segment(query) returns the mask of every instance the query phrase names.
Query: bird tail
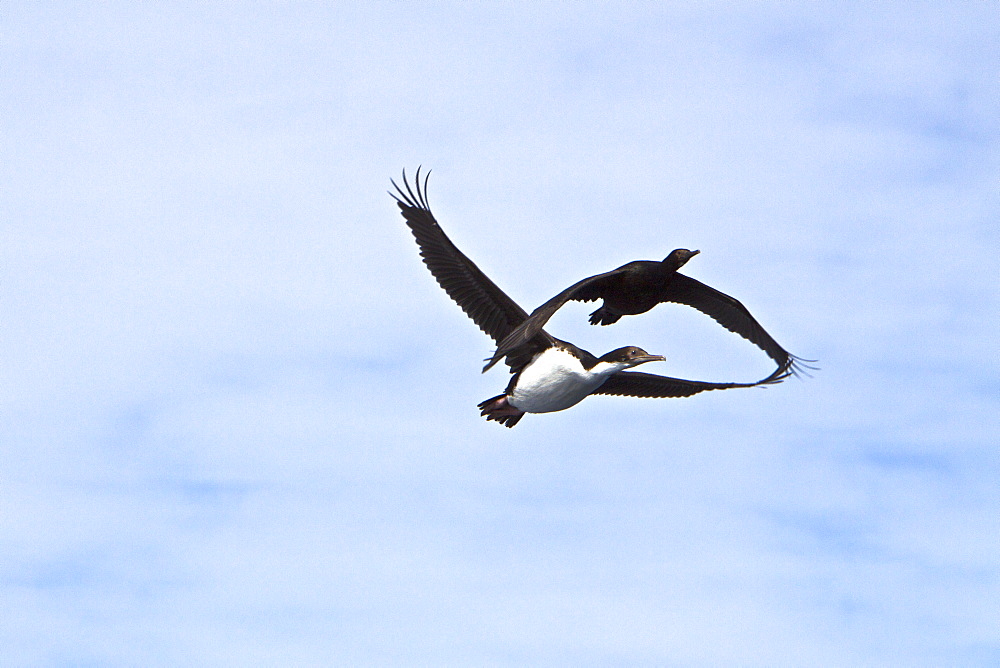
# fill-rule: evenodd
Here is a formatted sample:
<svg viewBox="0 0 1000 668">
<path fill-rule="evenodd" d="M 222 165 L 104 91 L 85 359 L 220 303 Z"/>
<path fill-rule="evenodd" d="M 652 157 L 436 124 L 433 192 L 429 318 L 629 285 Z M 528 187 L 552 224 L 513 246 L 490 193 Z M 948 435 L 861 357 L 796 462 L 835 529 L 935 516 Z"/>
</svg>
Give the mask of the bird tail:
<svg viewBox="0 0 1000 668">
<path fill-rule="evenodd" d="M 486 417 L 487 420 L 496 420 L 508 428 L 512 428 L 521 418 L 525 413 L 510 404 L 506 394 L 501 394 L 481 402 L 478 406 L 481 410 L 481 415 Z"/>
</svg>

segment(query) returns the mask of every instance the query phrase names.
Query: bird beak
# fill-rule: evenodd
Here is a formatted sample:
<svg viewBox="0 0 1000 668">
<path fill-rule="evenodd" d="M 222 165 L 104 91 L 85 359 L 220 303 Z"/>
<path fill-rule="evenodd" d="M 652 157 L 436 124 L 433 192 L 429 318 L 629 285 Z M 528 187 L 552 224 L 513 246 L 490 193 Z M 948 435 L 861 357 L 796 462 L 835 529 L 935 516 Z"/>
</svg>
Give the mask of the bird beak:
<svg viewBox="0 0 1000 668">
<path fill-rule="evenodd" d="M 646 355 L 633 358 L 632 362 L 632 367 L 647 362 L 661 361 L 665 361 L 665 357 L 661 355 Z"/>
<path fill-rule="evenodd" d="M 691 257 L 696 256 L 694 255 L 700 254 L 700 250 L 695 250 L 691 252 Z"/>
</svg>

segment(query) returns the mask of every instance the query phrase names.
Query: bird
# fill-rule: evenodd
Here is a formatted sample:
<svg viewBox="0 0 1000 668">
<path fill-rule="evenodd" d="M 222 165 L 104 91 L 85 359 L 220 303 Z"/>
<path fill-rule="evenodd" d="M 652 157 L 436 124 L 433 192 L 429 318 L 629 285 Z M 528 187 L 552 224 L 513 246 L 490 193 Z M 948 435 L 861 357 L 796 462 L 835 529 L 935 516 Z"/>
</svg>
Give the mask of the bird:
<svg viewBox="0 0 1000 668">
<path fill-rule="evenodd" d="M 688 305 L 707 315 L 728 330 L 741 336 L 762 349 L 778 365 L 775 373 L 808 374 L 804 369 L 815 370 L 809 363 L 816 360 L 805 360 L 789 353 L 770 336 L 740 301 L 677 271 L 701 251 L 677 248 L 661 261 L 642 260 L 629 262 L 613 270 L 582 279 L 553 297 L 533 311 L 527 318 L 504 337 L 483 369 L 487 371 L 502 358 L 537 335 L 556 311 L 570 300 L 586 302 L 604 299 L 603 304 L 591 314 L 589 320 L 592 325 L 611 325 L 623 316 L 646 313 L 659 303 L 668 302 Z"/>
<path fill-rule="evenodd" d="M 547 413 L 570 408 L 592 394 L 644 397 L 686 397 L 705 391 L 768 385 L 782 381 L 789 372 L 777 373 L 758 383 L 718 383 L 687 380 L 626 370 L 642 364 L 665 360 L 664 356 L 650 354 L 637 346 L 625 346 L 598 357 L 568 342 L 555 338 L 540 326 L 532 329 L 532 334 L 506 350 L 504 357 L 512 376 L 504 392 L 479 403 L 480 415 L 512 429 L 526 413 Z M 498 344 L 528 320 L 528 313 L 505 293 L 451 242 L 433 215 L 428 204 L 427 189 L 430 171 L 421 179 L 419 167 L 412 188 L 403 170 L 402 188 L 391 179 L 395 192 L 390 191 L 415 239 L 424 263 L 438 283 L 479 328 Z"/>
</svg>

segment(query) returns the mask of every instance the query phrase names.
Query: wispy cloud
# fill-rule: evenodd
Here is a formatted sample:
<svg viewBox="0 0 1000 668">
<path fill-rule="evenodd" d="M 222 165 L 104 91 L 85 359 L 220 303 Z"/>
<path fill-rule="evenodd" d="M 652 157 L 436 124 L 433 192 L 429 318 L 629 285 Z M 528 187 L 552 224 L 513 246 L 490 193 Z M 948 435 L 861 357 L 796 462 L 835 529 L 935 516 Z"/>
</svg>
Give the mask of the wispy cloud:
<svg viewBox="0 0 1000 668">
<path fill-rule="evenodd" d="M 684 7 L 540 6 L 534 9 L 385 3 L 363 9 L 314 7 L 12 7 L 0 31 L 0 76 L 5 90 L 0 301 L 4 304 L 0 476 L 0 657 L 11 664 L 350 663 L 749 665 L 994 665 L 1000 654 L 994 602 L 1000 594 L 997 479 L 996 234 L 1000 24 L 986 6 L 844 8 Z M 592 397 L 568 412 L 529 416 L 512 431 L 484 423 L 474 405 L 507 385 L 504 372 L 478 373 L 492 346 L 429 277 L 385 189 L 402 168 L 431 167 L 431 205 L 453 240 L 527 310 L 583 276 L 684 246 L 703 250 L 685 272 L 741 299 L 783 345 L 823 367 L 813 380 L 669 401 Z M 668 356 L 663 374 L 718 380 L 758 379 L 769 361 L 692 309 L 665 305 L 609 328 L 590 328 L 578 303 L 551 320 L 552 333 L 599 353 L 631 342 Z"/>
</svg>

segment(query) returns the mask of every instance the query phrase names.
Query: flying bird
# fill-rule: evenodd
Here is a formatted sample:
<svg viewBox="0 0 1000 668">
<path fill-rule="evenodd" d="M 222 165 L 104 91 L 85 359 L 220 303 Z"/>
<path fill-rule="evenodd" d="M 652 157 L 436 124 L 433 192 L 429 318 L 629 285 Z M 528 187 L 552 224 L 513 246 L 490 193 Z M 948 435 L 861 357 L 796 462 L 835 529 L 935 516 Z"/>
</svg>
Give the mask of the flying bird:
<svg viewBox="0 0 1000 668">
<path fill-rule="evenodd" d="M 715 383 L 686 380 L 625 370 L 645 363 L 666 360 L 663 356 L 650 354 L 635 346 L 622 347 L 598 357 L 570 343 L 551 336 L 539 325 L 504 352 L 505 361 L 513 375 L 504 393 L 478 403 L 482 416 L 511 428 L 527 413 L 544 413 L 567 409 L 592 394 L 602 394 L 641 397 L 686 397 L 705 391 L 764 385 L 780 382 L 790 374 L 787 370 L 780 370 L 758 383 Z M 403 188 L 391 180 L 396 192 L 390 191 L 415 238 L 424 262 L 441 287 L 478 326 L 499 345 L 528 320 L 529 315 L 495 284 L 450 241 L 430 211 L 427 198 L 428 171 L 421 184 L 419 168 L 412 189 L 403 171 Z"/>
<path fill-rule="evenodd" d="M 603 304 L 589 316 L 591 325 L 611 325 L 623 316 L 646 313 L 659 303 L 668 302 L 688 305 L 707 315 L 728 330 L 741 336 L 762 349 L 777 365 L 777 373 L 805 374 L 802 368 L 815 369 L 806 363 L 815 360 L 804 360 L 789 353 L 770 336 L 740 301 L 677 271 L 700 250 L 674 249 L 663 261 L 632 261 L 613 270 L 580 280 L 535 309 L 527 318 L 504 337 L 483 370 L 487 370 L 508 354 L 536 336 L 556 311 L 570 300 L 586 302 L 604 299 Z"/>
</svg>

